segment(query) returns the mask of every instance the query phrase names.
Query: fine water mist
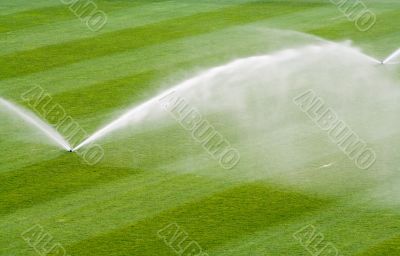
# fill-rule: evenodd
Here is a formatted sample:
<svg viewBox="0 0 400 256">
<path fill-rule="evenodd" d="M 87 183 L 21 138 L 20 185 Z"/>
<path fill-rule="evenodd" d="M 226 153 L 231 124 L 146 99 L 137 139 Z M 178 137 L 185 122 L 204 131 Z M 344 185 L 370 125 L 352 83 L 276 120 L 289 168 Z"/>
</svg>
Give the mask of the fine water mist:
<svg viewBox="0 0 400 256">
<path fill-rule="evenodd" d="M 129 110 L 125 113 L 100 129 L 73 149 L 78 150 L 86 145 L 128 125 L 138 123 L 150 115 L 156 114 L 161 111 L 159 104 L 159 100 L 173 92 L 184 96 L 194 95 L 203 96 L 213 94 L 209 91 L 214 89 L 231 90 L 228 85 L 227 80 L 223 80 L 218 77 L 227 72 L 231 74 L 228 80 L 241 79 L 245 73 L 252 69 L 257 70 L 273 65 L 275 63 L 291 61 L 291 59 L 302 58 L 307 62 L 308 54 L 312 54 L 314 58 L 316 55 L 324 64 L 325 60 L 323 59 L 325 51 L 333 48 L 342 50 L 346 47 L 332 43 L 325 43 L 323 44 L 313 45 L 296 49 L 291 49 L 285 50 L 269 55 L 258 56 L 241 59 L 232 62 L 225 65 L 213 68 L 201 74 L 183 82 L 165 91 L 145 102 Z M 372 63 L 377 64 L 381 62 L 354 49 L 349 48 L 349 51 L 355 52 L 359 57 L 363 58 L 366 63 L 370 64 Z M 285 77 L 285 67 L 278 71 Z M 244 82 L 242 89 L 250 88 Z M 230 91 L 224 91 L 229 98 Z M 204 104 L 214 105 L 214 102 L 208 102 Z M 245 79 L 253 79 L 250 76 Z"/>
<path fill-rule="evenodd" d="M 22 108 L 11 102 L 0 97 L 0 106 L 6 110 L 6 112 L 13 116 L 21 118 L 24 122 L 33 127 L 37 129 L 49 139 L 53 144 L 57 145 L 66 150 L 71 150 L 71 147 L 67 141 L 52 127 L 43 121 L 35 115 L 27 110 Z"/>
<path fill-rule="evenodd" d="M 306 184 L 301 180 L 313 180 L 309 183 L 312 189 L 325 192 L 342 193 L 350 192 L 353 187 L 359 188 L 379 179 L 385 184 L 384 180 L 396 180 L 400 183 L 400 175 L 395 174 L 398 164 L 396 149 L 400 145 L 398 132 L 400 108 L 400 89 L 394 70 L 349 44 L 319 43 L 311 45 L 278 51 L 270 54 L 239 59 L 222 66 L 210 69 L 194 77 L 176 85 L 128 111 L 90 136 L 75 149 L 78 149 L 94 141 L 109 137 L 103 146 L 117 149 L 115 159 L 119 159 L 124 152 L 123 148 L 128 148 L 140 153 L 149 154 L 149 161 L 145 162 L 147 168 L 157 168 L 160 163 L 165 163 L 176 171 L 200 173 L 196 166 L 208 166 L 201 174 L 225 177 L 225 172 L 216 172 L 219 163 L 207 155 L 196 141 L 190 138 L 191 131 L 185 131 L 163 107 L 164 99 L 171 94 L 184 100 L 190 108 L 194 108 L 222 134 L 240 153 L 241 158 L 239 163 L 229 174 L 242 178 L 275 180 L 297 186 Z M 370 147 L 376 152 L 376 161 L 368 171 L 361 170 L 330 139 L 327 132 L 321 129 L 292 100 L 308 90 L 312 90 L 330 108 Z M 174 135 L 188 137 L 190 142 L 174 143 L 178 138 L 170 138 Z M 124 130 L 133 140 L 128 140 L 125 135 L 115 136 L 117 132 Z M 174 159 L 175 155 L 182 156 L 178 162 L 168 163 L 168 159 Z M 113 162 L 113 155 L 108 154 L 108 161 Z M 327 188 L 327 183 L 333 185 Z M 147 135 L 141 133 L 145 130 Z"/>
</svg>

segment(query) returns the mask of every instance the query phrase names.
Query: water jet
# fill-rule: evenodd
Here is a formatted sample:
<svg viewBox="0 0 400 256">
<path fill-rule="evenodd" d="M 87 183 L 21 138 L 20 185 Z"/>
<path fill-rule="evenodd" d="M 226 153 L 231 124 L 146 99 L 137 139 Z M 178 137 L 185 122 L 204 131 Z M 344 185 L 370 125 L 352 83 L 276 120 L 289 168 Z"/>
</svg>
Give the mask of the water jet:
<svg viewBox="0 0 400 256">
<path fill-rule="evenodd" d="M 391 61 L 392 61 L 398 57 L 400 56 L 400 48 L 388 56 L 385 60 L 382 61 L 382 64 L 398 64 L 398 62 L 396 63 L 391 63 Z"/>
<path fill-rule="evenodd" d="M 50 141 L 59 146 L 67 150 L 71 150 L 72 147 L 70 145 L 63 137 L 58 131 L 30 111 L 19 106 L 11 102 L 0 97 L 0 104 L 4 109 L 9 111 L 7 113 L 17 116 L 25 122 L 38 130 L 47 137 Z"/>
</svg>

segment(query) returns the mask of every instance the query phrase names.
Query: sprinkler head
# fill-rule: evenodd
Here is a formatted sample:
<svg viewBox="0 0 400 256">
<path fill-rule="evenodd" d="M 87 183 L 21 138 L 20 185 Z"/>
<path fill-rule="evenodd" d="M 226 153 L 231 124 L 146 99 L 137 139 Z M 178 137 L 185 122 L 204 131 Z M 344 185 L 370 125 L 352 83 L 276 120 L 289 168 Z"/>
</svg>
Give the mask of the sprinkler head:
<svg viewBox="0 0 400 256">
<path fill-rule="evenodd" d="M 69 152 L 73 152 L 72 148 L 71 150 L 70 148 Z"/>
</svg>

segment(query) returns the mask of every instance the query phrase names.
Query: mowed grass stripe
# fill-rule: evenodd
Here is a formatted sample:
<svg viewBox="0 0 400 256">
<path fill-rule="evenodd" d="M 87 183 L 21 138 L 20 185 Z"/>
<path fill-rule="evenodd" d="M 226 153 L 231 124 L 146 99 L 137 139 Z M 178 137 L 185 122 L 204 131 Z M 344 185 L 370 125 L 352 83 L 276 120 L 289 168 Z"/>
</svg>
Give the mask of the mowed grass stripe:
<svg viewBox="0 0 400 256">
<path fill-rule="evenodd" d="M 206 250 L 211 250 L 234 239 L 267 229 L 295 218 L 315 212 L 329 205 L 330 201 L 311 197 L 296 192 L 281 189 L 261 183 L 250 183 L 234 187 L 200 200 L 185 204 L 172 210 L 165 211 L 154 217 L 145 219 L 137 223 L 82 241 L 72 246 L 67 246 L 67 251 L 75 255 L 84 255 L 103 254 L 107 252 L 108 255 L 172 255 L 173 251 L 158 237 L 157 231 L 171 223 L 177 223 L 188 234 L 190 238 L 196 241 Z"/>
<path fill-rule="evenodd" d="M 356 256 L 372 256 L 387 255 L 391 255 L 395 256 L 396 255 L 400 255 L 400 236 L 396 236 L 392 238 L 379 243 L 376 245 L 371 247 L 364 251 L 360 253 L 356 254 Z"/>
<path fill-rule="evenodd" d="M 61 21 L 70 19 L 75 18 L 72 12 L 63 6 L 57 6 L 53 7 L 45 7 L 41 9 L 30 10 L 13 14 L 0 16 L 0 33 L 8 32 L 26 28 L 40 25 L 53 22 Z"/>
<path fill-rule="evenodd" d="M 80 18 L 75 16 L 69 5 L 59 5 L 55 6 L 52 6 L 29 10 L 15 13 L 7 15 L 0 15 L 0 33 L 17 31 L 18 30 L 41 25 L 54 23 L 67 20 L 75 20 Z M 139 6 L 147 3 L 149 1 L 136 1 L 132 3 L 117 1 L 112 1 L 96 0 L 95 2 L 98 9 L 103 11 L 107 13 L 126 8 L 130 7 Z M 79 12 L 84 12 L 85 8 L 85 1 L 79 0 L 78 3 L 82 3 L 83 8 L 77 4 L 75 8 Z M 87 12 L 94 10 L 88 7 Z"/>
<path fill-rule="evenodd" d="M 152 70 L 141 72 L 132 76 L 129 76 L 117 79 L 94 84 L 80 89 L 72 90 L 52 96 L 54 101 L 63 106 L 72 106 L 68 108 L 68 113 L 78 119 L 93 118 L 91 117 L 100 116 L 104 113 L 109 113 L 115 111 L 115 107 L 118 106 L 124 108 L 131 105 L 139 100 L 143 100 L 147 99 L 147 91 L 150 88 L 155 87 L 155 81 L 164 74 L 166 75 L 174 69 L 177 65 L 171 66 L 156 70 Z M 82 95 L 91 95 L 94 89 L 97 93 L 89 97 L 82 97 Z M 99 122 L 104 123 L 104 120 Z"/>
<path fill-rule="evenodd" d="M 3 56 L 0 60 L 0 79 L 5 79 L 41 71 L 60 66 L 84 60 L 98 57 L 164 42 L 166 41 L 209 32 L 229 26 L 246 23 L 275 16 L 303 10 L 309 8 L 319 6 L 316 4 L 299 4 L 288 8 L 286 4 L 252 3 L 223 9 L 219 11 L 198 14 L 188 17 L 171 20 L 138 28 L 128 29 L 101 35 L 90 40 L 82 40 L 68 43 L 45 47 L 30 51 Z"/>
</svg>

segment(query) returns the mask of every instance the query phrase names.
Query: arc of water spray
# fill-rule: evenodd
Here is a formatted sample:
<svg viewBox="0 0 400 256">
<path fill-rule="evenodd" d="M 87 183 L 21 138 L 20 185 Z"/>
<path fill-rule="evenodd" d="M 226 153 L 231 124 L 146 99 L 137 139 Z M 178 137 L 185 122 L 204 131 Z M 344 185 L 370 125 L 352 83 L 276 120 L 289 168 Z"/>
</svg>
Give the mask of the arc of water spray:
<svg viewBox="0 0 400 256">
<path fill-rule="evenodd" d="M 185 81 L 171 88 L 130 110 L 96 132 L 73 149 L 75 151 L 89 144 L 94 141 L 99 139 L 110 133 L 123 127 L 128 123 L 141 118 L 146 115 L 150 107 L 158 101 L 173 92 L 179 89 L 179 90 L 186 89 L 209 77 L 212 77 L 220 72 L 236 66 L 236 65 L 240 65 L 245 61 L 250 61 L 256 59 L 262 59 L 270 61 L 275 61 L 283 59 L 292 58 L 297 56 L 301 53 L 298 51 L 293 51 L 293 49 L 289 49 L 280 52 L 280 54 L 271 55 L 257 56 L 240 59 L 218 67 L 213 68 L 200 75 Z M 379 63 L 381 62 L 368 55 L 358 52 L 364 57 L 374 63 Z M 335 46 L 335 43 L 327 43 L 327 45 Z M 305 47 L 306 48 L 311 47 L 312 49 L 316 45 Z M 321 47 L 321 44 L 316 46 Z"/>
<path fill-rule="evenodd" d="M 79 149 L 104 136 L 109 133 L 122 127 L 129 122 L 135 121 L 133 118 L 139 119 L 147 113 L 146 110 L 151 106 L 156 103 L 161 99 L 178 89 L 181 90 L 189 87 L 193 85 L 198 81 L 208 76 L 212 76 L 225 68 L 225 66 L 221 66 L 210 69 L 205 75 L 199 77 L 195 77 L 188 80 L 169 89 L 145 102 L 130 110 L 96 132 L 81 143 L 72 150 L 75 151 Z M 227 65 L 233 65 L 231 63 Z"/>
<path fill-rule="evenodd" d="M 0 105 L 7 109 L 18 116 L 27 123 L 31 124 L 35 127 L 50 139 L 57 144 L 66 150 L 70 151 L 72 147 L 70 145 L 55 129 L 48 124 L 43 121 L 31 112 L 8 101 L 0 97 Z"/>
</svg>

